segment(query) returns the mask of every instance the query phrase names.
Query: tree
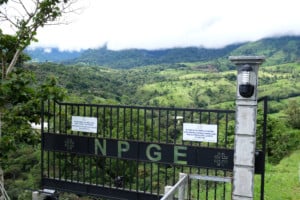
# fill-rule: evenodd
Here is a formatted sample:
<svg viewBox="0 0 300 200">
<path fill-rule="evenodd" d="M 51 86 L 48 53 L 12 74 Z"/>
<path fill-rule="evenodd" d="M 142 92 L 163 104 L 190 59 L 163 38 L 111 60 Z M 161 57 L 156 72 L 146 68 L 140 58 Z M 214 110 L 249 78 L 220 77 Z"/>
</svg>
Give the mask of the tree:
<svg viewBox="0 0 300 200">
<path fill-rule="evenodd" d="M 53 77 L 47 78 L 43 84 L 39 85 L 35 82 L 35 77 L 33 73 L 20 68 L 18 68 L 15 72 L 10 74 L 8 79 L 2 81 L 0 87 L 0 110 L 2 114 L 2 125 L 1 129 L 2 135 L 0 139 L 0 164 L 1 162 L 1 157 L 5 157 L 5 153 L 16 148 L 19 144 L 23 143 L 33 145 L 37 143 L 39 136 L 35 131 L 31 129 L 29 122 L 39 123 L 40 117 L 40 109 L 41 101 L 44 101 L 48 99 L 54 99 L 59 101 L 63 100 L 66 93 L 64 89 L 58 86 L 56 78 Z"/>
<path fill-rule="evenodd" d="M 14 55 L 17 42 L 17 38 L 14 36 L 6 34 L 2 34 L 2 32 L 0 29 L 0 60 L 2 71 L 2 80 L 4 80 L 6 76 L 6 68 L 9 63 L 12 59 Z M 22 53 L 19 57 L 17 61 L 17 63 L 19 63 L 21 64 L 22 62 L 30 59 L 26 54 Z"/>
<path fill-rule="evenodd" d="M 19 67 L 9 74 L 7 79 L 1 80 L 0 89 L 0 142 L 0 168 L 4 167 L 6 178 L 9 174 L 13 175 L 12 180 L 22 178 L 21 185 L 19 181 L 10 181 L 6 182 L 9 194 L 14 199 L 29 199 L 22 197 L 18 197 L 25 189 L 23 188 L 31 188 L 37 183 L 38 179 L 33 178 L 31 174 L 27 175 L 28 172 L 32 173 L 30 169 L 35 169 L 34 172 L 37 172 L 38 166 L 38 161 L 37 156 L 32 157 L 31 155 L 33 154 L 37 155 L 38 145 L 40 138 L 40 134 L 35 130 L 31 128 L 30 122 L 38 123 L 40 119 L 41 106 L 41 102 L 50 99 L 61 101 L 66 93 L 64 89 L 58 86 L 56 79 L 53 77 L 48 78 L 43 84 L 36 84 L 33 72 L 27 71 Z M 23 151 L 25 147 L 27 150 Z"/>
<path fill-rule="evenodd" d="M 279 163 L 284 157 L 294 150 L 299 148 L 300 141 L 300 137 L 299 132 L 292 129 L 286 125 L 285 121 L 272 115 L 267 115 L 266 134 L 266 154 L 270 163 L 275 164 Z M 260 149 L 262 148 L 262 141 L 264 125 L 264 120 L 263 111 L 259 108 L 257 118 L 257 129 L 256 134 L 257 138 L 257 142 L 256 146 Z"/>
<path fill-rule="evenodd" d="M 294 128 L 300 129 L 300 103 L 296 100 L 290 100 L 288 104 L 287 109 L 285 111 L 286 116 L 287 114 L 288 120 L 287 120 L 290 126 Z"/>
<path fill-rule="evenodd" d="M 0 59 L 2 70 L 2 78 L 0 88 L 2 94 L 0 95 L 1 99 L 0 112 L 0 137 L 2 133 L 2 125 L 4 130 L 6 125 L 8 125 L 5 135 L 0 139 L 0 143 L 1 151 L 4 147 L 4 144 L 8 145 L 6 150 L 15 147 L 18 142 L 33 142 L 35 138 L 30 129 L 27 121 L 32 121 L 36 114 L 32 110 L 38 108 L 37 100 L 38 98 L 35 93 L 34 90 L 29 87 L 27 77 L 22 77 L 22 73 L 18 74 L 18 73 L 10 75 L 13 69 L 22 55 L 22 51 L 33 41 L 37 41 L 35 37 L 39 28 L 52 23 L 57 23 L 64 13 L 72 12 L 72 6 L 76 0 L 33 0 L 29 1 L 23 0 L 0 0 L 0 20 L 1 24 L 8 23 L 10 27 L 14 27 L 15 35 L 2 34 L 2 31 L 0 27 Z M 10 82 L 6 82 L 6 77 L 10 77 Z M 12 102 L 8 102 L 6 98 L 11 98 Z M 1 120 L 2 113 L 4 124 Z M 18 127 L 15 129 L 10 129 L 14 127 Z M 31 141 L 27 141 L 29 137 Z"/>
<path fill-rule="evenodd" d="M 2 59 L 10 57 L 12 58 L 8 60 L 8 65 L 9 66 L 5 67 L 6 63 L 2 61 L 2 68 L 5 73 L 2 77 L 7 77 L 9 73 L 13 70 L 22 52 L 32 41 L 36 41 L 35 37 L 37 33 L 38 28 L 43 27 L 46 25 L 54 24 L 58 24 L 60 19 L 62 18 L 63 14 L 73 12 L 76 10 L 72 8 L 76 0 L 34 0 L 30 1 L 18 0 L 0 0 L 0 22 L 4 23 L 8 23 L 15 31 L 15 35 L 10 37 L 2 38 L 6 35 L 0 34 L 2 40 L 7 40 L 11 41 L 14 40 L 14 49 L 13 56 L 6 54 L 3 50 L 0 55 Z"/>
</svg>

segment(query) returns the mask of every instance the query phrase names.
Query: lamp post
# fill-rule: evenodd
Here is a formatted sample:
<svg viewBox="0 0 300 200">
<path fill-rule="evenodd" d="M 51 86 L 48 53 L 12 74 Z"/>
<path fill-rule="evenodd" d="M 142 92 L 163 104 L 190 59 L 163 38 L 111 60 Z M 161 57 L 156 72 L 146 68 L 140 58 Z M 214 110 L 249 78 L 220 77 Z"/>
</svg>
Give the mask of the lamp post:
<svg viewBox="0 0 300 200">
<path fill-rule="evenodd" d="M 237 67 L 238 74 L 237 79 L 236 104 L 236 120 L 235 131 L 234 154 L 233 184 L 232 199 L 235 200 L 253 200 L 254 194 L 254 178 L 256 135 L 257 100 L 258 71 L 259 66 L 266 58 L 262 56 L 230 56 L 229 60 L 234 63 Z"/>
</svg>

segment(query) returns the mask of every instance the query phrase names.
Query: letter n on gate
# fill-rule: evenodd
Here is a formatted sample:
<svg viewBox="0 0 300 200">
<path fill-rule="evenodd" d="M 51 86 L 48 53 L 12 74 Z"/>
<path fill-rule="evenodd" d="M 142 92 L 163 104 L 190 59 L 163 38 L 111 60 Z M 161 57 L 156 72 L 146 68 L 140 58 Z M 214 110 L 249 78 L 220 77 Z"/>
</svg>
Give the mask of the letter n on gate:
<svg viewBox="0 0 300 200">
<path fill-rule="evenodd" d="M 96 155 L 100 154 L 98 153 L 99 151 L 97 150 L 100 150 L 101 154 L 101 155 L 105 156 L 107 155 L 106 148 L 107 150 L 106 146 L 106 142 L 105 138 L 103 141 L 102 139 L 102 145 L 99 140 L 100 139 L 95 139 L 95 153 Z"/>
</svg>

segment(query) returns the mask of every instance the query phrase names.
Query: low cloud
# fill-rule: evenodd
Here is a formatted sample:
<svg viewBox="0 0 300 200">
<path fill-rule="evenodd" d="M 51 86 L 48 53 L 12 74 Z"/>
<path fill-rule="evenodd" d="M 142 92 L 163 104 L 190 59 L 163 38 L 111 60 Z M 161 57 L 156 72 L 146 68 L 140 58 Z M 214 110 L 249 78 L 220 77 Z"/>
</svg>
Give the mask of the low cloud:
<svg viewBox="0 0 300 200">
<path fill-rule="evenodd" d="M 65 25 L 46 27 L 38 31 L 38 36 L 39 42 L 32 46 L 57 47 L 63 50 L 76 50 L 101 47 L 106 44 L 108 48 L 115 50 L 133 48 L 153 49 L 178 47 L 195 46 L 211 48 L 216 48 L 223 47 L 229 44 L 248 41 L 254 41 L 266 37 L 282 35 L 300 35 L 300 13 L 298 9 L 300 6 L 300 1 L 295 0 L 275 1 L 263 0 L 265 1 L 256 0 L 250 1 L 230 0 L 226 1 L 216 0 L 207 1 L 201 0 L 154 0 L 150 1 L 144 0 L 114 0 L 106 1 L 90 0 L 85 3 L 85 9 L 82 14 L 74 17 L 73 22 L 69 25 Z"/>
</svg>

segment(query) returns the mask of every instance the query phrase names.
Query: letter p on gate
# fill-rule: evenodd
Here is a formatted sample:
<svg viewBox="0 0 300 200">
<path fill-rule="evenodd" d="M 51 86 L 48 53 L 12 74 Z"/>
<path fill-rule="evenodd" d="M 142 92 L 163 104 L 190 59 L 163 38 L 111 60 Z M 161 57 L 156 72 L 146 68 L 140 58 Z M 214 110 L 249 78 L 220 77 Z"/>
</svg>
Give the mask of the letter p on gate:
<svg viewBox="0 0 300 200">
<path fill-rule="evenodd" d="M 130 147 L 129 143 L 125 141 L 118 141 L 118 157 L 120 158 L 122 157 L 122 153 L 125 152 L 129 151 Z"/>
</svg>

